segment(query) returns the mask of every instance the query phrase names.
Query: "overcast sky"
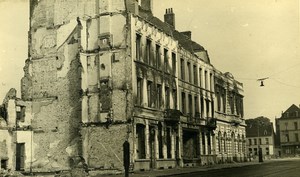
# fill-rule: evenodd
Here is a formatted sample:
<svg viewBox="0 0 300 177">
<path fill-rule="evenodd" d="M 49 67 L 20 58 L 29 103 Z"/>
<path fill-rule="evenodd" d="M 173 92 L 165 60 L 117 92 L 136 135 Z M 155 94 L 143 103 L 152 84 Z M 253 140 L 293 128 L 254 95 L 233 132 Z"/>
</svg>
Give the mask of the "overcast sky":
<svg viewBox="0 0 300 177">
<path fill-rule="evenodd" d="M 163 16 L 166 8 L 173 8 L 176 20 L 176 28 L 180 31 L 192 30 L 192 39 L 205 47 L 208 51 L 212 64 L 218 69 L 223 72 L 231 72 L 237 80 L 244 84 L 244 96 L 245 118 L 252 118 L 260 116 L 265 116 L 269 118 L 273 121 L 275 116 L 280 117 L 282 111 L 286 110 L 290 105 L 295 104 L 299 106 L 300 102 L 300 56 L 299 48 L 300 44 L 299 23 L 299 0 L 198 0 L 154 0 L 154 15 L 163 20 Z M 1 24 L 0 33 L 0 103 L 10 87 L 16 87 L 20 96 L 20 80 L 23 74 L 23 68 L 27 55 L 28 7 L 28 0 L 0 0 L 0 20 Z M 256 80 L 265 77 L 270 77 L 264 83 L 265 87 L 259 87 L 260 83 Z"/>
</svg>

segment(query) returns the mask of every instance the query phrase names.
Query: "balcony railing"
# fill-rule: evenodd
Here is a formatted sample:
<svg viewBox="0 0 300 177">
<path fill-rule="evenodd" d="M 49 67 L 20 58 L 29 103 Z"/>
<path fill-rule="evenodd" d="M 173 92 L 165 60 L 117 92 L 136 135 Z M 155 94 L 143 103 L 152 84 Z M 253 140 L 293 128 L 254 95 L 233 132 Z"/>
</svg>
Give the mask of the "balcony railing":
<svg viewBox="0 0 300 177">
<path fill-rule="evenodd" d="M 212 118 L 208 117 L 207 120 L 206 127 L 210 130 L 215 130 L 217 127 L 217 123 L 215 118 Z"/>
<path fill-rule="evenodd" d="M 165 112 L 164 116 L 165 120 L 179 122 L 180 120 L 180 116 L 182 115 L 180 111 L 175 109 L 166 109 Z"/>
</svg>

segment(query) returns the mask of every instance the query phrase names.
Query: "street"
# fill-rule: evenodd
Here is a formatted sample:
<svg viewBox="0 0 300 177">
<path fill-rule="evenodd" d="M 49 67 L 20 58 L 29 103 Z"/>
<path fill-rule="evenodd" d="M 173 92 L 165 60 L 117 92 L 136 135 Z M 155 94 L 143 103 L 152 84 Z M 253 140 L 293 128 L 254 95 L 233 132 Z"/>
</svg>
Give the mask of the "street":
<svg viewBox="0 0 300 177">
<path fill-rule="evenodd" d="M 174 174 L 171 176 L 184 177 L 236 177 L 270 177 L 295 177 L 300 175 L 300 159 L 288 159 L 284 160 L 277 160 L 266 163 L 264 163 L 252 165 L 241 167 L 228 168 L 203 171 L 192 172 L 187 174 L 182 174 L 174 175 Z"/>
</svg>

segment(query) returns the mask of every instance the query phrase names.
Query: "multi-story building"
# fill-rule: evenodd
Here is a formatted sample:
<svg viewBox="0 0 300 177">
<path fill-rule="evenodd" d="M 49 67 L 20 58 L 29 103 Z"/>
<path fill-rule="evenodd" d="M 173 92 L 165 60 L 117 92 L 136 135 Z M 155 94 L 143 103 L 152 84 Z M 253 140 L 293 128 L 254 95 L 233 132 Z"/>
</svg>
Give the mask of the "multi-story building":
<svg viewBox="0 0 300 177">
<path fill-rule="evenodd" d="M 79 174 L 89 173 L 91 176 L 98 173 L 123 171 L 123 143 L 127 141 L 130 145 L 130 162 L 132 171 L 169 168 L 236 161 L 243 161 L 245 156 L 245 123 L 243 119 L 243 85 L 234 79 L 230 73 L 221 73 L 211 63 L 207 52 L 202 46 L 191 39 L 191 31 L 180 32 L 175 29 L 175 15 L 172 9 L 167 9 L 164 22 L 152 15 L 152 0 L 118 0 L 57 1 L 45 0 L 30 0 L 29 56 L 24 68 L 25 73 L 21 83 L 21 94 L 23 102 L 29 105 L 23 107 L 29 119 L 28 124 L 20 125 L 21 130 L 26 127 L 22 149 L 25 154 L 16 153 L 16 161 L 12 156 L 10 168 L 18 170 L 21 163 L 24 172 L 43 173 L 63 173 L 68 171 Z"/>
<path fill-rule="evenodd" d="M 274 131 L 273 124 L 268 118 L 262 117 L 257 117 L 259 118 L 251 119 L 247 119 L 246 122 L 247 126 L 246 128 L 247 148 L 247 154 L 249 158 L 253 158 L 258 156 L 259 150 L 261 150 L 264 159 L 265 158 L 269 158 L 274 155 L 275 141 L 275 135 Z"/>
<path fill-rule="evenodd" d="M 300 143 L 299 139 L 300 129 L 299 127 L 300 123 L 300 108 L 294 104 L 293 103 L 287 110 L 282 113 L 281 117 L 276 119 L 276 130 L 278 138 L 280 141 L 280 150 L 279 155 L 282 156 L 292 156 L 299 155 L 300 153 Z"/>
</svg>

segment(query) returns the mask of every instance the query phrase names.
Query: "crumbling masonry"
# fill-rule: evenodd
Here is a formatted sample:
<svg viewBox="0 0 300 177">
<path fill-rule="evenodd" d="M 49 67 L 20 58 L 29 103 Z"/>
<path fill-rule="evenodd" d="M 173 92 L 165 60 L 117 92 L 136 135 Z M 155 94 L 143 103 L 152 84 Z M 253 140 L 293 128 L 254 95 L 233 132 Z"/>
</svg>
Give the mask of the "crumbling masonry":
<svg viewBox="0 0 300 177">
<path fill-rule="evenodd" d="M 218 71 L 210 62 L 207 51 L 200 45 L 192 40 L 191 32 L 178 32 L 175 27 L 175 15 L 172 9 L 167 9 L 164 22 L 152 15 L 152 0 L 30 0 L 30 11 L 29 50 L 24 69 L 24 76 L 21 81 L 21 99 L 8 96 L 1 109 L 1 134 L 7 139 L 0 139 L 0 156 L 5 164 L 1 168 L 8 168 L 25 173 L 48 174 L 76 174 L 80 176 L 123 172 L 123 142 L 128 141 L 130 145 L 130 169 L 134 171 L 140 170 L 161 169 L 238 161 L 244 161 L 245 153 L 245 125 L 243 117 L 243 85 L 234 79 L 231 74 Z"/>
</svg>

